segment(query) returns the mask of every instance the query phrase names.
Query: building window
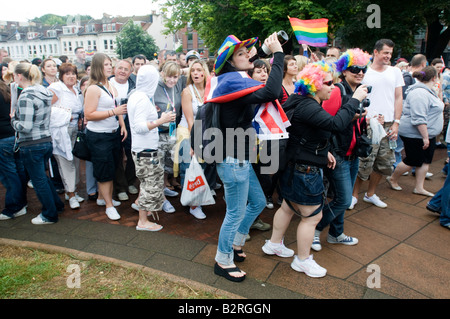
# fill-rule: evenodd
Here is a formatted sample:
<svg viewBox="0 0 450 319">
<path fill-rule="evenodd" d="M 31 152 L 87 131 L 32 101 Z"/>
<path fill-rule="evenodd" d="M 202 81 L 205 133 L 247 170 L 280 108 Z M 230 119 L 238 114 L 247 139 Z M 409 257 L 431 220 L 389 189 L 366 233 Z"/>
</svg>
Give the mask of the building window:
<svg viewBox="0 0 450 319">
<path fill-rule="evenodd" d="M 104 50 L 107 50 L 108 48 L 108 40 L 104 40 Z"/>
<path fill-rule="evenodd" d="M 113 40 L 111 38 L 110 43 L 110 50 L 114 50 Z"/>
<path fill-rule="evenodd" d="M 63 44 L 64 52 L 67 52 L 67 42 L 64 41 Z"/>
<path fill-rule="evenodd" d="M 93 40 L 93 48 L 95 52 L 97 49 L 97 47 L 96 40 Z"/>
</svg>

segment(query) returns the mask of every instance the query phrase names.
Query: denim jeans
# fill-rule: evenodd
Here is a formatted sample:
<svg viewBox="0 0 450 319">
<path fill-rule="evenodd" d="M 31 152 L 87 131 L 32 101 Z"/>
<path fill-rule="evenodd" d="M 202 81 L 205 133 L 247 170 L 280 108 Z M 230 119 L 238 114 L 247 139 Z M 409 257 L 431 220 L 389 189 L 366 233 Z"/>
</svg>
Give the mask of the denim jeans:
<svg viewBox="0 0 450 319">
<path fill-rule="evenodd" d="M 14 152 L 15 137 L 11 135 L 11 137 L 0 139 L 0 181 L 6 189 L 5 200 L 5 208 L 1 213 L 12 218 L 14 213 L 20 211 L 23 207 L 27 205 L 26 186 L 27 182 L 27 178 L 23 164 L 18 153 Z"/>
<path fill-rule="evenodd" d="M 249 161 L 240 161 L 237 159 L 228 157 L 221 163 L 217 163 L 217 172 L 224 185 L 225 199 L 227 204 L 225 217 L 220 230 L 218 242 L 218 248 L 215 259 L 217 262 L 226 266 L 233 264 L 233 249 L 232 245 L 239 246 L 244 245 L 246 236 L 252 224 L 265 207 L 266 203 L 265 197 L 256 175 Z"/>
<path fill-rule="evenodd" d="M 336 166 L 334 170 L 331 170 L 327 176 L 329 179 L 330 185 L 334 190 L 334 197 L 332 201 L 324 206 L 322 219 L 316 227 L 317 230 L 322 231 L 326 226 L 330 225 L 329 234 L 334 237 L 337 237 L 343 233 L 344 229 L 344 214 L 346 209 L 351 205 L 353 188 L 358 171 L 359 163 L 359 159 L 357 158 L 351 161 L 345 160 L 340 156 L 336 156 Z"/>
<path fill-rule="evenodd" d="M 447 175 L 446 179 L 443 186 L 435 195 L 429 202 L 428 205 L 435 210 L 441 211 L 440 218 L 440 225 L 445 226 L 450 225 L 450 175 Z"/>
<path fill-rule="evenodd" d="M 58 220 L 58 211 L 62 211 L 64 208 L 64 204 L 59 197 L 51 180 L 46 173 L 46 165 L 52 155 L 53 148 L 51 142 L 46 142 L 25 146 L 20 146 L 20 156 L 33 184 L 34 189 L 39 200 L 42 205 L 42 211 L 41 215 L 44 221 L 57 222 Z"/>
</svg>

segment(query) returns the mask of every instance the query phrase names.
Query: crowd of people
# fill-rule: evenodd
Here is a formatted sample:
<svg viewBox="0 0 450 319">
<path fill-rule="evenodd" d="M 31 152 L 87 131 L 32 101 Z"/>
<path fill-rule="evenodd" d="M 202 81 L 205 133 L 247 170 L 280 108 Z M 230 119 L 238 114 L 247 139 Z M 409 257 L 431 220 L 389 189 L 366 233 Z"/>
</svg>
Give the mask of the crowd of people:
<svg viewBox="0 0 450 319">
<path fill-rule="evenodd" d="M 164 226 L 157 223 L 159 212 L 174 213 L 175 209 L 170 200 L 184 191 L 186 173 L 194 156 L 199 160 L 211 193 L 223 186 L 226 211 L 219 233 L 214 272 L 234 282 L 245 280 L 246 273 L 235 265 L 247 257 L 243 249 L 251 228 L 273 232 L 262 248 L 264 253 L 293 259 L 290 267 L 311 277 L 324 277 L 328 271 L 314 261 L 311 250 L 321 251 L 320 234 L 329 225 L 327 240 L 331 244 L 357 245 L 358 238 L 344 234 L 344 213 L 358 204 L 360 186 L 367 181 L 369 186 L 362 200 L 381 208 L 388 207 L 375 193 L 384 175 L 392 191 L 402 191 L 401 176 L 410 173 L 415 175 L 415 194 L 431 197 L 426 209 L 440 215 L 440 225 L 450 229 L 450 186 L 447 157 L 443 172 L 447 177 L 442 189 L 435 195 L 424 188 L 424 181 L 432 175 L 428 170 L 436 147 L 445 147 L 450 155 L 449 113 L 450 105 L 450 72 L 441 59 L 433 59 L 429 65 L 424 54 L 415 55 L 409 62 L 403 58 L 391 63 L 395 43 L 388 39 L 377 40 L 371 55 L 356 47 L 345 51 L 331 46 L 325 54 L 319 51 L 311 52 L 305 44 L 301 55 L 286 55 L 275 33 L 265 39 L 264 44 L 273 53 L 271 58 L 249 61 L 256 53 L 257 37 L 242 41 L 231 35 L 226 38 L 214 59 L 204 60 L 196 50 L 185 53 L 163 50 L 157 60 L 148 60 L 143 54 L 117 61 L 102 53 L 97 53 L 88 62 L 83 48 L 75 48 L 76 59 L 72 62 L 65 57 L 17 61 L 2 55 L 2 79 L 0 83 L 0 180 L 6 189 L 5 202 L 0 221 L 23 216 L 27 210 L 27 187 L 33 187 L 42 206 L 42 212 L 31 220 L 34 225 L 54 224 L 68 201 L 70 209 L 78 209 L 84 200 L 95 200 L 111 221 L 120 219 L 120 203 L 129 200 L 129 194 L 139 194 L 131 206 L 140 215 L 135 229 L 142 231 L 160 231 Z M 212 163 L 203 160 L 191 146 L 191 133 L 198 111 L 209 102 L 210 90 L 228 92 L 230 88 L 240 88 L 219 101 L 219 128 L 223 135 L 223 157 Z M 278 135 L 262 139 L 254 128 L 255 110 L 264 105 L 275 106 L 275 116 L 288 118 L 285 127 L 289 137 L 283 142 Z M 278 170 L 272 174 L 264 173 L 264 164 L 259 156 L 262 148 L 279 145 Z M 85 161 L 85 172 L 80 172 L 80 159 L 71 153 L 80 131 L 85 132 L 90 159 Z M 283 244 L 284 235 L 294 215 L 300 217 L 297 229 L 297 253 Z M 274 195 L 279 206 L 270 224 L 258 218 L 264 208 L 275 209 Z M 194 219 L 208 218 L 200 205 L 187 207 Z M 227 133 L 229 129 L 250 131 L 248 138 L 238 141 Z M 86 174 L 86 199 L 79 188 L 80 174 Z M 211 88 L 212 78 L 217 78 L 217 87 Z"/>
</svg>

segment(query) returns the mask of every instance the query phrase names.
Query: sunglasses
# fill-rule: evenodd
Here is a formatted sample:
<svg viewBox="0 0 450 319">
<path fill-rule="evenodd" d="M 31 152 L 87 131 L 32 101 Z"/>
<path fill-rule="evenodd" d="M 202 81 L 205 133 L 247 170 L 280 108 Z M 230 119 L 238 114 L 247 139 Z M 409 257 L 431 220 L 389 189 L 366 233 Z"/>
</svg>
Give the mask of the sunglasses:
<svg viewBox="0 0 450 319">
<path fill-rule="evenodd" d="M 329 80 L 331 81 L 323 82 L 324 85 L 331 86 L 333 84 L 333 80 Z"/>
<path fill-rule="evenodd" d="M 367 68 L 365 65 L 364 67 L 358 66 L 351 66 L 347 68 L 347 70 L 354 74 L 358 74 L 362 71 L 364 75 L 366 73 L 367 69 Z"/>
</svg>

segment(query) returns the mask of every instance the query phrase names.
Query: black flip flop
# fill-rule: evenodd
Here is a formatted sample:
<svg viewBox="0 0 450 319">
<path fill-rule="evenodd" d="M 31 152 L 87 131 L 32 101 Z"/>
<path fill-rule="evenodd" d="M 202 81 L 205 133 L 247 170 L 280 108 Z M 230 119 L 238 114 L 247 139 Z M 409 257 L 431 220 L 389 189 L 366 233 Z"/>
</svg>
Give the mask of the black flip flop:
<svg viewBox="0 0 450 319">
<path fill-rule="evenodd" d="M 234 253 L 234 258 L 232 259 L 236 262 L 242 262 L 244 261 L 246 257 L 238 255 L 243 253 L 243 250 L 241 249 L 239 250 L 233 249 Z"/>
<path fill-rule="evenodd" d="M 241 277 L 234 277 L 229 274 L 233 272 L 238 272 L 242 271 L 237 267 L 233 268 L 224 268 L 220 267 L 217 263 L 215 263 L 214 268 L 214 273 L 227 279 L 228 280 L 235 282 L 241 282 L 245 279 L 246 275 L 245 275 Z"/>
</svg>

